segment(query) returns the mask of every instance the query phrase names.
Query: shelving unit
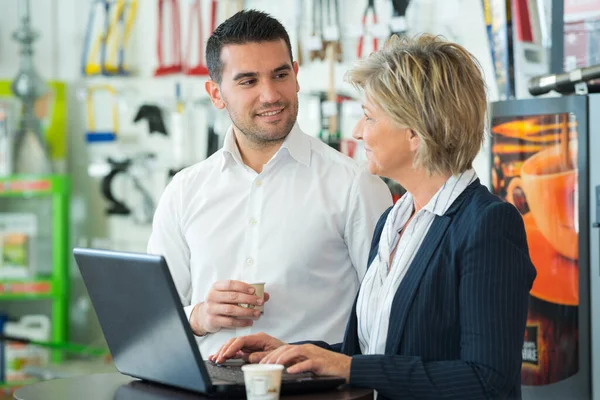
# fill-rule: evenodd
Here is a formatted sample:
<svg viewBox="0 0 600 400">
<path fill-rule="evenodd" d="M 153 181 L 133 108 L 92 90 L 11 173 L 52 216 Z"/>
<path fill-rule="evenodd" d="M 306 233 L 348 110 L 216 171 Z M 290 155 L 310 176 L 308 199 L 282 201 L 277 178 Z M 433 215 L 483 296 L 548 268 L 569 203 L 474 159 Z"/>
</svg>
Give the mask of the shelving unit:
<svg viewBox="0 0 600 400">
<path fill-rule="evenodd" d="M 0 198 L 15 198 L 27 201 L 33 198 L 47 197 L 51 203 L 51 221 L 38 221 L 39 224 L 51 224 L 51 245 L 52 255 L 50 260 L 36 260 L 37 263 L 51 262 L 51 276 L 35 276 L 29 279 L 0 280 L 0 301 L 11 301 L 44 300 L 52 302 L 51 311 L 51 334 L 50 341 L 56 343 L 66 343 L 68 331 L 69 265 L 69 204 L 71 183 L 69 177 L 65 175 L 22 175 L 0 178 Z M 54 362 L 59 362 L 63 359 L 60 351 L 53 351 L 50 358 Z M 4 383 L 0 382 L 0 388 L 23 385 L 23 382 L 12 382 Z"/>
<path fill-rule="evenodd" d="M 4 392 L 5 394 L 8 393 L 12 393 L 12 392 L 20 387 L 39 382 L 39 379 L 33 378 L 32 379 L 28 379 L 20 381 L 2 382 L 0 382 L 0 393 Z"/>
<path fill-rule="evenodd" d="M 21 300 L 28 299 L 51 298 L 54 296 L 52 280 L 44 279 L 34 279 L 30 280 L 8 280 L 0 281 L 0 300 Z"/>
</svg>

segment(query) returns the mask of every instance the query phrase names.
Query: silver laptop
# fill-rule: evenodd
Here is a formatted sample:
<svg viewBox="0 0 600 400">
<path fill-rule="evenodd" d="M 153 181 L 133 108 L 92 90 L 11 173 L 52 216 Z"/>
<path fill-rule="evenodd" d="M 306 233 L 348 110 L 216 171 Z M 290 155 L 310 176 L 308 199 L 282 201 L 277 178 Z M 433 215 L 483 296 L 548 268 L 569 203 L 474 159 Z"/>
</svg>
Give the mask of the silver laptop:
<svg viewBox="0 0 600 400">
<path fill-rule="evenodd" d="M 245 395 L 245 390 L 241 365 L 218 365 L 212 362 L 203 360 L 185 314 L 165 259 L 161 256 L 93 249 L 74 248 L 73 252 L 117 369 L 123 374 L 148 381 L 210 395 Z M 291 394 L 334 389 L 344 383 L 344 379 L 337 377 L 317 377 L 309 373 L 291 375 L 284 372 L 281 389 L 283 394 Z"/>
</svg>

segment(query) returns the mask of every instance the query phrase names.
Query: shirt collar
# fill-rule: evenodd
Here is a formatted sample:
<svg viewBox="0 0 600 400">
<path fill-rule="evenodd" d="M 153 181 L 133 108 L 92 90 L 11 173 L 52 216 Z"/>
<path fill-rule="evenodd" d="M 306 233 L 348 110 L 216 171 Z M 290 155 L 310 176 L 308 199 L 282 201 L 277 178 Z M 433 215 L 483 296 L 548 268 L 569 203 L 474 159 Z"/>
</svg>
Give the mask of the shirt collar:
<svg viewBox="0 0 600 400">
<path fill-rule="evenodd" d="M 458 197 L 477 177 L 476 172 L 472 169 L 471 169 L 459 174 L 451 176 L 431 199 L 423 208 L 424 209 L 439 216 L 443 216 L 453 203 Z"/>
<path fill-rule="evenodd" d="M 232 126 L 230 126 L 225 136 L 223 146 L 223 153 L 222 151 L 223 158 L 221 166 L 221 173 L 233 162 L 238 164 L 243 165 L 242 158 L 238 147 L 236 143 L 235 137 Z"/>
<path fill-rule="evenodd" d="M 282 144 L 281 148 L 277 151 L 273 157 L 274 160 L 281 152 L 286 152 L 296 161 L 306 166 L 310 166 L 311 150 L 311 146 L 310 139 L 299 127 L 296 123 Z M 234 162 L 243 165 L 243 161 L 236 142 L 233 130 L 233 126 L 230 126 L 225 136 L 223 147 L 223 159 L 220 171 L 224 171 L 231 162 Z"/>
<path fill-rule="evenodd" d="M 310 166 L 311 152 L 311 146 L 310 139 L 300 128 L 297 123 L 296 123 L 284 141 L 281 148 L 287 150 L 291 157 L 300 163 L 306 166 Z"/>
</svg>

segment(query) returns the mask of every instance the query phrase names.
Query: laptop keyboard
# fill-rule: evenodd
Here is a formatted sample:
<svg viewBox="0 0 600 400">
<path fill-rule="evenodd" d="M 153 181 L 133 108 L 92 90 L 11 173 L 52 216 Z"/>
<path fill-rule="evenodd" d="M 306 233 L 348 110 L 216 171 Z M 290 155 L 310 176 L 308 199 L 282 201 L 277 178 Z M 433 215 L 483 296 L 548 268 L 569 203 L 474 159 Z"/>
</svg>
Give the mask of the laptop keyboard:
<svg viewBox="0 0 600 400">
<path fill-rule="evenodd" d="M 240 365 L 223 365 L 217 364 L 211 361 L 205 361 L 205 365 L 211 378 L 234 383 L 244 384 L 244 379 L 243 372 Z M 311 372 L 295 374 L 289 374 L 284 370 L 282 374 L 282 381 L 287 381 L 310 380 L 316 376 Z"/>
</svg>

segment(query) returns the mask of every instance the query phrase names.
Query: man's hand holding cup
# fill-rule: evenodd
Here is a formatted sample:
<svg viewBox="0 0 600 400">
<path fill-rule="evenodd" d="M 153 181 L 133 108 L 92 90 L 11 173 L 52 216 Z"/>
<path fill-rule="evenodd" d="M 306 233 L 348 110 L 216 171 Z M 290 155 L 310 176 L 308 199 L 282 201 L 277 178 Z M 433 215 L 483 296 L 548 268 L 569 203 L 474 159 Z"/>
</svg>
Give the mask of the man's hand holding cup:
<svg viewBox="0 0 600 400">
<path fill-rule="evenodd" d="M 218 281 L 213 284 L 204 302 L 198 303 L 194 308 L 190 317 L 190 325 L 195 335 L 200 336 L 216 332 L 223 328 L 235 328 L 252 326 L 254 320 L 260 317 L 264 303 L 269 300 L 269 293 L 263 292 L 264 284 L 257 284 L 253 286 L 244 282 L 232 280 Z"/>
</svg>

